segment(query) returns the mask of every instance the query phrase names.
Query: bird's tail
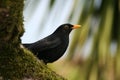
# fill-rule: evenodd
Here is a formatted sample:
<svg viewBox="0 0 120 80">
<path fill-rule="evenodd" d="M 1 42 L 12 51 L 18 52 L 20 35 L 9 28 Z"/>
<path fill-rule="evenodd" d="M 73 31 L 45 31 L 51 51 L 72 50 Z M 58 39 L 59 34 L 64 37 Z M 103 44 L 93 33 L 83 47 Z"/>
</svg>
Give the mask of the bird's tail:
<svg viewBox="0 0 120 80">
<path fill-rule="evenodd" d="M 32 44 L 22 44 L 22 45 L 27 48 Z"/>
</svg>

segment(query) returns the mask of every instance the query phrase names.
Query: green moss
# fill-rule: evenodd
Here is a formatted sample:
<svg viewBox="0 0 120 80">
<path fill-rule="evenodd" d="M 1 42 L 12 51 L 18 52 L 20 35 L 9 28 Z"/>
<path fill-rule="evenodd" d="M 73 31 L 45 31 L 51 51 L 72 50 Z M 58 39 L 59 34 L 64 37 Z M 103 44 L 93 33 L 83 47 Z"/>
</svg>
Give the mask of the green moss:
<svg viewBox="0 0 120 80">
<path fill-rule="evenodd" d="M 1 22 L 0 27 L 0 34 L 1 32 L 0 37 L 1 37 L 0 41 L 2 38 L 2 40 L 9 41 L 9 40 L 11 41 L 18 42 L 18 40 L 15 41 L 15 40 L 17 36 L 17 40 L 21 35 L 22 37 L 23 31 L 24 33 L 23 24 L 23 13 L 22 15 L 23 11 L 23 0 L 18 1 L 14 0 L 1 0 L 0 5 L 0 24 Z"/>
<path fill-rule="evenodd" d="M 50 69 L 43 63 L 36 58 L 32 53 L 27 50 L 20 48 L 19 46 L 15 48 L 16 47 L 10 44 L 3 44 L 6 45 L 1 48 L 2 50 L 0 54 L 0 75 L 5 79 L 11 79 L 13 80 L 17 79 L 30 78 L 44 80 L 57 80 L 55 79 L 60 80 L 58 79 L 63 80 L 65 80 L 60 76 L 58 75 Z"/>
</svg>

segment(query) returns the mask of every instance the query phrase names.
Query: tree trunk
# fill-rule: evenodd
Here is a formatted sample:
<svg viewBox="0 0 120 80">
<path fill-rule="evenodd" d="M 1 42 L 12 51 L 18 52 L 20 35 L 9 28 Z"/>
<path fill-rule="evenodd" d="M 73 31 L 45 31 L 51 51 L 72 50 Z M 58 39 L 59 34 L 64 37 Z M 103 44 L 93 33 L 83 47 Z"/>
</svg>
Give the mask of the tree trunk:
<svg viewBox="0 0 120 80">
<path fill-rule="evenodd" d="M 52 71 L 45 65 L 35 57 L 34 56 L 31 52 L 25 49 L 20 47 L 20 43 L 21 43 L 20 37 L 21 37 L 24 31 L 23 26 L 23 13 L 22 15 L 23 9 L 24 0 L 1 0 L 0 3 L 0 80 L 24 80 L 28 79 L 33 80 L 64 80 L 64 78 L 63 78 Z"/>
</svg>

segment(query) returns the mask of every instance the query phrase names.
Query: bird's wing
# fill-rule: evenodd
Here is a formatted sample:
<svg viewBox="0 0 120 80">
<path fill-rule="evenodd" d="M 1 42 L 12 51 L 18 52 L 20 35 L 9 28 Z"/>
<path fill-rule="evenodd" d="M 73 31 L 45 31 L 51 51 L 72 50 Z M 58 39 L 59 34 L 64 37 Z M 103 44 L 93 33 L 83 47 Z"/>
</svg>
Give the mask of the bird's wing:
<svg viewBox="0 0 120 80">
<path fill-rule="evenodd" d="M 29 46 L 27 48 L 32 51 L 34 52 L 32 53 L 36 52 L 34 53 L 41 51 L 46 50 L 57 47 L 58 46 L 61 44 L 61 40 L 58 38 L 53 39 L 51 38 L 45 38 L 32 44 L 25 44 L 25 46 Z"/>
</svg>

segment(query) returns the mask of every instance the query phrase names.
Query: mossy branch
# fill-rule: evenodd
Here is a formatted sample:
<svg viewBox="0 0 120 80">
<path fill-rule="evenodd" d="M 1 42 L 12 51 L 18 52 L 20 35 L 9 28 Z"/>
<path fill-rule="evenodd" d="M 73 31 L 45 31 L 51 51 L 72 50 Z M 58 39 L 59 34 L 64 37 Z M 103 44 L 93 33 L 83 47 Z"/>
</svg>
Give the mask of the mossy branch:
<svg viewBox="0 0 120 80">
<path fill-rule="evenodd" d="M 29 51 L 27 49 L 21 48 L 20 44 L 21 42 L 20 38 L 22 35 L 24 31 L 23 26 L 23 13 L 22 15 L 23 9 L 23 1 L 25 0 L 1 0 L 0 3 L 0 79 L 7 80 L 20 80 L 24 79 L 39 80 L 63 80 L 65 79 L 58 75 L 50 69 L 43 63 L 39 60 Z"/>
</svg>

